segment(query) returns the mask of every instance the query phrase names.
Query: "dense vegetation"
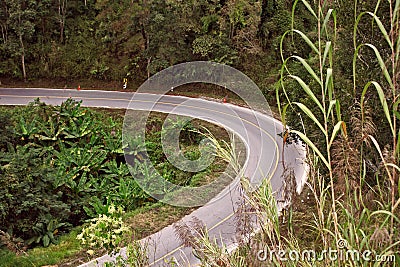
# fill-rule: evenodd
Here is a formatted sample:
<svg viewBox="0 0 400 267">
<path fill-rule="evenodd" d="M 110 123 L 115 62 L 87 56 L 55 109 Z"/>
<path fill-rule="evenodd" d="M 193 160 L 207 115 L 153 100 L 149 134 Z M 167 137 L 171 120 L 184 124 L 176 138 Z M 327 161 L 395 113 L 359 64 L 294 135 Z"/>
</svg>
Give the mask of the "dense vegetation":
<svg viewBox="0 0 400 267">
<path fill-rule="evenodd" d="M 125 163 L 124 152 L 131 157 L 131 164 L 136 175 L 142 175 L 151 180 L 153 174 L 146 165 L 141 163 L 141 153 L 147 148 L 153 163 L 166 180 L 181 185 L 198 185 L 211 170 L 218 172 L 215 164 L 203 172 L 195 174 L 179 170 L 165 160 L 161 145 L 161 128 L 164 117 L 152 115 L 147 124 L 151 130 L 145 142 L 132 140 L 123 146 L 121 134 L 122 126 L 122 114 L 115 113 L 110 117 L 107 113 L 94 111 L 80 106 L 79 102 L 68 100 L 60 106 L 48 106 L 38 101 L 32 103 L 26 107 L 2 108 L 0 113 L 2 138 L 0 142 L 0 229 L 2 238 L 13 237 L 18 249 L 39 243 L 47 246 L 51 243 L 56 243 L 56 236 L 74 226 L 81 225 L 86 219 L 95 217 L 99 214 L 106 214 L 110 204 L 121 207 L 126 211 L 131 211 L 147 202 L 155 201 L 139 188 Z M 182 149 L 187 157 L 194 159 L 200 154 L 196 148 L 201 137 L 196 131 L 195 122 L 189 122 L 182 133 Z M 3 245 L 8 243 L 3 240 Z"/>
<path fill-rule="evenodd" d="M 119 80 L 128 75 L 131 89 L 159 70 L 177 63 L 196 60 L 211 60 L 231 65 L 243 71 L 252 78 L 269 98 L 270 103 L 276 102 L 283 122 L 308 144 L 309 151 L 310 177 L 301 199 L 304 205 L 294 196 L 297 205 L 288 208 L 284 216 L 278 217 L 267 183 L 252 199 L 254 208 L 263 220 L 267 213 L 271 219 L 265 223 L 260 234 L 249 243 L 244 239 L 242 248 L 230 255 L 203 236 L 194 237 L 192 244 L 202 257 L 205 266 L 258 266 L 257 253 L 260 246 L 270 251 L 279 249 L 338 249 L 339 240 L 346 239 L 348 248 L 362 251 L 366 249 L 382 255 L 396 255 L 399 262 L 400 187 L 399 178 L 400 143 L 399 138 L 399 81 L 400 55 L 399 0 L 375 1 L 342 0 L 336 1 L 296 1 L 274 0 L 252 1 L 238 0 L 94 1 L 63 0 L 51 1 L 5 0 L 0 3 L 0 74 L 3 79 L 33 80 L 37 78 L 55 78 L 67 84 L 73 78 L 88 78 L 100 80 Z M 10 133 L 1 136 L 3 150 L 8 149 L 5 144 L 16 144 L 10 155 L 4 158 L 11 173 L 20 174 L 21 164 L 40 165 L 39 171 L 49 167 L 42 162 L 50 152 L 38 149 L 44 144 L 51 143 L 55 135 L 47 135 L 51 140 L 36 138 L 37 146 L 24 144 L 29 136 L 31 120 L 18 120 L 17 125 L 26 125 L 20 136 L 13 136 L 11 129 L 1 128 Z M 299 261 L 283 261 L 278 257 L 273 257 L 272 264 L 283 266 L 336 265 L 368 266 L 371 262 L 353 261 L 344 263 L 327 259 L 319 262 Z M 11 116 L 5 114 L 0 123 L 6 125 Z M 42 160 L 35 161 L 32 157 L 23 158 L 27 152 Z M 80 168 L 80 175 L 94 175 Z M 55 157 L 51 164 L 64 164 Z M 72 207 L 59 206 L 64 209 L 79 212 Z M 30 177 L 37 177 L 41 173 L 29 172 Z M 74 186 L 60 180 L 63 187 Z M 37 188 L 38 195 L 49 193 Z M 58 201 L 57 194 L 52 194 L 53 201 Z M 246 233 L 246 229 L 238 229 L 239 233 Z M 107 157 L 116 152 L 106 151 Z M 68 194 L 77 193 L 69 188 Z M 61 152 L 62 146 L 54 146 Z"/>
<path fill-rule="evenodd" d="M 196 60 L 211 60 L 232 65 L 247 72 L 265 91 L 271 79 L 278 73 L 269 73 L 264 70 L 276 67 L 279 57 L 279 37 L 285 30 L 290 28 L 290 13 L 289 4 L 285 1 L 206 0 L 196 1 L 160 1 L 146 0 L 134 1 L 128 0 L 118 1 L 104 0 L 100 1 L 86 0 L 42 0 L 38 1 L 26 0 L 5 0 L 0 3 L 0 77 L 32 80 L 38 78 L 58 79 L 61 83 L 70 84 L 71 80 L 78 78 L 87 78 L 120 81 L 127 76 L 131 82 L 127 85 L 133 89 L 151 75 L 162 69 L 178 63 Z M 307 22 L 307 18 L 298 18 L 300 23 Z"/>
</svg>

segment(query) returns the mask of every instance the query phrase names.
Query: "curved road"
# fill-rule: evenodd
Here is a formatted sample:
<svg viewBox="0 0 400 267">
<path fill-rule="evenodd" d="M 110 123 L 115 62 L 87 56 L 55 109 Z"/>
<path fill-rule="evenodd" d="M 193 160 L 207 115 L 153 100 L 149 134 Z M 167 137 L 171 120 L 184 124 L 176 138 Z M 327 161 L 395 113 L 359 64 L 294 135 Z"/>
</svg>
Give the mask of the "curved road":
<svg viewBox="0 0 400 267">
<path fill-rule="evenodd" d="M 271 117 L 242 107 L 194 98 L 166 95 L 136 94 L 132 103 L 133 93 L 113 91 L 54 89 L 0 88 L 0 105 L 25 105 L 37 98 L 48 104 L 58 105 L 69 98 L 83 101 L 82 106 L 95 107 L 147 110 L 178 114 L 206 120 L 220 125 L 233 132 L 242 139 L 247 148 L 247 156 L 243 171 L 244 175 L 255 185 L 265 178 L 270 178 L 273 190 L 277 193 L 276 198 L 282 200 L 281 193 L 284 183 L 283 178 L 284 166 L 292 170 L 296 178 L 297 186 L 296 190 L 299 194 L 306 180 L 307 166 L 303 161 L 305 157 L 305 151 L 303 147 L 295 144 L 285 145 L 283 150 L 282 138 L 276 134 L 283 132 L 281 123 Z M 239 176 L 234 181 L 213 199 L 209 202 L 182 219 L 182 222 L 190 222 L 194 216 L 203 221 L 209 231 L 210 237 L 220 239 L 229 249 L 234 249 L 236 245 L 236 231 L 235 212 L 241 197 L 241 193 L 237 186 Z M 183 246 L 176 236 L 171 225 L 141 241 L 147 244 L 151 266 L 164 266 L 169 259 L 173 259 L 181 266 L 194 266 L 199 262 L 193 255 L 191 248 Z M 103 266 L 104 262 L 112 259 L 107 255 L 80 266 Z"/>
</svg>

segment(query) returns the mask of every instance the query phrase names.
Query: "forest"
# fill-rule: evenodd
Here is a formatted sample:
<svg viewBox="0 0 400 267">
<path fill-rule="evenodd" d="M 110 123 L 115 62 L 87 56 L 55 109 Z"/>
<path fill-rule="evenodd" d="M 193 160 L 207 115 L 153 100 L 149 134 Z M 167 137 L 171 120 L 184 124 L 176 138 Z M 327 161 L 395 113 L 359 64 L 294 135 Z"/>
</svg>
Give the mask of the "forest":
<svg viewBox="0 0 400 267">
<path fill-rule="evenodd" d="M 260 266 L 256 248 L 263 247 L 271 251 L 280 248 L 290 249 L 337 248 L 340 240 L 345 240 L 348 248 L 374 251 L 374 255 L 394 255 L 396 262 L 385 262 L 382 266 L 395 266 L 400 262 L 400 166 L 399 94 L 400 66 L 400 0 L 370 1 L 348 0 L 326 1 L 298 0 L 102 0 L 2 0 L 0 4 L 0 86 L 56 81 L 59 87 L 76 86 L 76 80 L 85 80 L 89 84 L 121 83 L 124 78 L 128 79 L 128 89 L 133 91 L 148 78 L 161 70 L 179 63 L 201 60 L 217 62 L 231 66 L 245 73 L 259 86 L 276 115 L 287 129 L 288 136 L 300 137 L 308 149 L 309 179 L 301 195 L 292 194 L 292 200 L 299 205 L 292 205 L 280 216 L 271 206 L 268 184 L 263 185 L 262 191 L 250 195 L 253 210 L 262 218 L 270 218 L 251 242 L 242 242 L 240 249 L 230 254 L 203 236 L 186 237 L 196 240 L 192 245 L 202 256 L 203 266 Z M 7 134 L 1 137 L 1 153 L 13 156 L 1 156 L 3 165 L 24 157 L 27 144 L 34 141 L 46 148 L 52 141 L 48 138 L 45 146 L 36 133 L 29 135 L 29 130 L 48 132 L 53 126 L 49 124 L 41 130 L 30 122 L 35 114 L 29 113 L 21 120 L 14 111 L 2 110 L 4 118 L 13 118 L 8 124 L 20 127 L 15 132 L 2 121 L 0 125 Z M 106 143 L 99 152 L 103 161 L 98 164 L 96 175 L 107 176 L 107 169 L 119 168 L 118 156 Z M 278 257 L 269 260 L 275 266 L 346 266 L 347 262 L 326 260 L 312 263 L 306 260 L 283 261 Z M 31 104 L 47 118 L 34 117 L 39 123 L 56 123 L 55 118 L 62 107 L 43 107 L 40 102 Z M 66 103 L 67 112 L 77 112 L 72 128 L 78 121 L 94 114 L 79 115 L 82 110 L 77 103 Z M 67 190 L 61 194 L 78 194 L 79 184 L 69 184 L 60 180 L 60 184 L 50 186 Z M 61 158 L 64 149 L 80 150 L 79 143 L 65 147 L 57 144 L 55 157 Z M 82 215 L 77 221 L 97 215 L 84 210 L 85 204 L 74 210 Z M 352 259 L 351 266 L 381 266 L 382 262 L 362 262 Z M 122 203 L 135 208 L 148 198 L 140 193 L 134 203 Z M 22 228 L 19 235 L 28 240 L 37 235 L 25 233 Z M 195 86 L 193 90 L 199 95 L 208 93 L 206 89 Z M 16 175 L 23 166 L 17 165 L 8 170 Z M 82 201 L 91 206 L 88 195 L 81 193 Z M 55 164 L 65 164 L 66 160 L 56 160 Z M 113 121 L 101 126 L 109 129 Z M 38 153 L 35 145 L 29 153 Z M 101 147 L 104 140 L 94 140 Z M 86 170 L 79 170 L 82 178 Z M 74 221 L 67 221 L 72 225 L 79 225 Z M 61 205 L 56 208 L 72 209 Z"/>
<path fill-rule="evenodd" d="M 126 77 L 135 84 L 139 84 L 151 75 L 165 68 L 178 63 L 199 60 L 210 60 L 231 65 L 244 71 L 265 86 L 274 78 L 268 76 L 263 69 L 267 66 L 277 64 L 279 57 L 279 37 L 291 26 L 289 1 L 221 1 L 217 0 L 185 1 L 118 1 L 66 0 L 22 1 L 4 0 L 0 6 L 0 25 L 1 29 L 0 42 L 0 76 L 28 81 L 39 78 L 58 79 L 66 82 L 73 79 L 80 78 L 121 81 Z M 301 24 L 308 25 L 306 12 L 304 16 L 298 19 Z"/>
</svg>

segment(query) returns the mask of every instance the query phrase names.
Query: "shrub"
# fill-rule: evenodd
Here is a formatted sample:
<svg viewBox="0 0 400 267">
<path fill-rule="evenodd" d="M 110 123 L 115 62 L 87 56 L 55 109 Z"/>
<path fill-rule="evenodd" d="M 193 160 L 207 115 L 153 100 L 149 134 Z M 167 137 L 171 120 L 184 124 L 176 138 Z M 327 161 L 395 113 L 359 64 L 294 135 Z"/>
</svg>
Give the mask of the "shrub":
<svg viewBox="0 0 400 267">
<path fill-rule="evenodd" d="M 6 231 L 25 240 L 38 236 L 34 229 L 35 225 L 45 223 L 51 218 L 56 218 L 60 222 L 65 222 L 71 212 L 69 206 L 62 201 L 63 196 L 63 192 L 54 188 L 51 182 L 52 176 L 54 172 L 47 163 L 49 154 L 31 145 L 19 146 L 14 150 L 8 153 L 0 152 L 0 230 Z"/>
</svg>

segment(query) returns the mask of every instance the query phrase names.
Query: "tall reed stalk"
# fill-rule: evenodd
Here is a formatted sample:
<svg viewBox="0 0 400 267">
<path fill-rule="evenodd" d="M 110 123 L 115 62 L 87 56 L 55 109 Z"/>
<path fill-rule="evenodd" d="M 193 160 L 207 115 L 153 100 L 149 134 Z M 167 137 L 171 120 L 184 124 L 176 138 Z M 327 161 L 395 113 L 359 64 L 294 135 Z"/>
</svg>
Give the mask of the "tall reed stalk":
<svg viewBox="0 0 400 267">
<path fill-rule="evenodd" d="M 324 140 L 323 144 L 318 144 L 312 141 L 305 133 L 297 130 L 289 130 L 300 136 L 319 160 L 321 160 L 328 173 L 330 183 L 331 197 L 331 208 L 334 226 L 334 236 L 335 240 L 341 239 L 338 227 L 338 221 L 336 205 L 336 199 L 334 187 L 334 177 L 331 152 L 333 142 L 339 131 L 345 136 L 347 135 L 345 122 L 341 120 L 340 102 L 335 97 L 333 75 L 333 54 L 336 36 L 336 14 L 333 9 L 328 8 L 323 1 L 318 2 L 316 13 L 312 8 L 310 3 L 306 1 L 301 1 L 315 19 L 317 28 L 317 40 L 313 41 L 304 33 L 294 28 L 284 34 L 281 40 L 280 50 L 283 63 L 280 74 L 281 74 L 280 84 L 288 104 L 281 107 L 281 101 L 277 90 L 277 96 L 278 106 L 283 123 L 286 124 L 287 119 L 288 105 L 293 109 L 298 108 L 315 124 Z M 293 35 L 299 35 L 304 42 L 310 47 L 314 55 L 313 56 L 317 58 L 318 66 L 316 70 L 307 62 L 307 59 L 293 54 L 285 59 L 283 45 L 289 33 L 293 39 Z M 295 80 L 307 96 L 312 100 L 312 104 L 316 105 L 316 109 L 304 103 L 294 101 L 289 98 L 285 85 L 286 77 Z M 303 77 L 291 73 L 289 63 L 294 60 L 299 61 L 308 73 L 316 83 L 319 88 L 313 88 L 305 82 Z M 294 2 L 292 13 L 292 21 L 294 21 L 295 12 L 299 0 Z M 333 26 L 330 25 L 332 20 Z"/>
<path fill-rule="evenodd" d="M 310 13 L 315 20 L 316 36 L 312 37 L 294 27 L 283 35 L 280 47 L 282 62 L 280 85 L 276 92 L 279 109 L 283 124 L 287 124 L 289 114 L 293 112 L 306 117 L 314 126 L 303 127 L 302 131 L 294 129 L 288 131 L 298 134 L 308 146 L 312 176 L 309 187 L 314 194 L 318 215 L 315 219 L 314 229 L 320 234 L 325 248 L 332 246 L 329 236 L 333 237 L 336 245 L 344 239 L 350 248 L 371 248 L 378 234 L 385 236 L 386 227 L 388 235 L 387 247 L 380 252 L 385 253 L 398 246 L 399 242 L 393 237 L 399 234 L 395 226 L 399 222 L 398 212 L 400 190 L 398 177 L 399 171 L 400 133 L 396 127 L 400 115 L 397 110 L 400 102 L 398 85 L 399 73 L 400 38 L 399 32 L 400 0 L 388 1 L 390 22 L 385 25 L 377 15 L 381 7 L 381 1 L 378 0 L 374 11 L 357 13 L 358 2 L 355 0 L 353 72 L 353 101 L 360 104 L 360 120 L 361 128 L 356 139 L 359 143 L 348 133 L 348 125 L 352 123 L 342 118 L 352 116 L 348 110 L 346 115 L 341 112 L 341 99 L 336 98 L 334 77 L 337 34 L 337 21 L 336 12 L 328 6 L 331 2 L 327 1 L 310 2 L 296 0 L 293 5 L 291 21 L 294 21 L 296 11 L 300 2 Z M 374 88 L 392 137 L 390 151 L 383 151 L 375 135 L 366 100 L 371 97 L 370 88 Z M 388 58 L 381 56 L 381 50 L 371 43 L 358 43 L 357 35 L 361 20 L 367 16 L 372 18 L 371 28 L 377 27 L 390 50 Z M 357 67 L 363 49 L 371 49 L 380 68 L 385 84 L 381 85 L 380 76 L 362 85 L 358 79 Z M 378 152 L 385 174 L 383 175 L 376 173 L 376 189 L 367 180 L 367 169 L 366 165 L 369 161 L 365 146 L 372 144 Z M 307 58 L 296 55 L 285 56 L 285 42 L 299 42 L 307 44 L 311 51 Z M 380 193 L 379 210 L 371 211 L 363 201 L 363 195 L 366 191 L 365 187 Z M 355 185 L 350 177 L 351 173 L 337 168 L 350 168 L 353 161 L 359 162 L 358 167 L 359 184 Z M 288 91 L 287 84 L 289 80 L 293 80 L 306 98 L 291 99 L 292 92 Z M 298 62 L 310 77 L 306 77 L 293 73 L 293 62 Z M 388 202 L 384 199 L 385 194 L 381 187 L 387 180 L 390 185 Z M 370 233 L 366 227 L 370 227 L 366 222 L 377 224 L 377 228 Z M 338 181 L 343 181 L 346 190 L 339 190 Z M 325 205 L 329 202 L 331 206 L 327 212 Z M 337 149 L 337 143 L 341 143 L 342 150 Z M 335 265 L 342 265 L 339 260 Z M 358 195 L 354 192 L 358 189 Z"/>
</svg>

